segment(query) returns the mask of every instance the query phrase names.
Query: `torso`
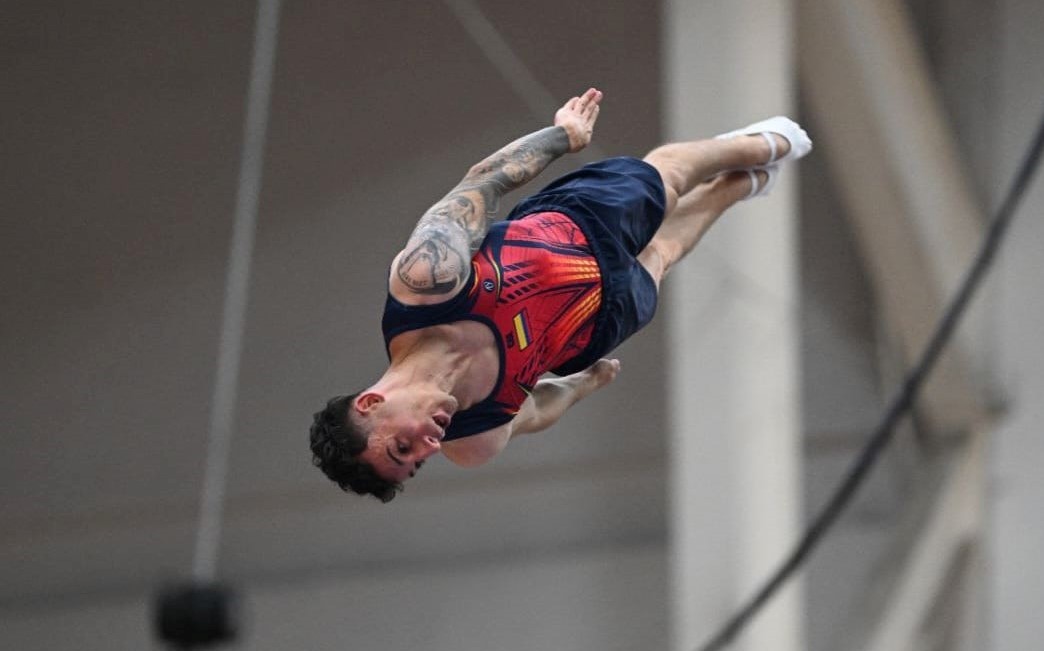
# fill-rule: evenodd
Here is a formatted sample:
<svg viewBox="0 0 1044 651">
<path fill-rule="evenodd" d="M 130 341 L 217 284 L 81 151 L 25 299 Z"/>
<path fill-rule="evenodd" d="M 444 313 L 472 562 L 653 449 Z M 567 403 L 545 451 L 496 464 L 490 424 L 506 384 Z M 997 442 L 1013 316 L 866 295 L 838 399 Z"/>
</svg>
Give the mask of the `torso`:
<svg viewBox="0 0 1044 651">
<path fill-rule="evenodd" d="M 493 391 L 500 370 L 500 357 L 493 333 L 485 324 L 474 321 L 457 321 L 451 323 L 427 327 L 402 333 L 393 339 L 390 346 L 390 353 L 393 360 L 402 352 L 416 346 L 425 338 L 437 339 L 444 345 L 448 345 L 451 352 L 461 355 L 464 359 L 468 369 L 456 386 L 453 395 L 458 400 L 460 409 L 466 409 L 485 398 Z"/>
<path fill-rule="evenodd" d="M 392 291 L 383 324 L 392 359 L 431 336 L 459 356 L 468 368 L 453 393 L 461 404 L 447 435 L 447 440 L 481 433 L 511 420 L 541 375 L 580 354 L 590 341 L 597 312 L 601 305 L 601 275 L 583 232 L 567 217 L 559 213 L 538 213 L 515 221 L 496 223 L 472 260 L 472 270 L 467 285 L 441 303 L 411 305 L 409 293 Z"/>
</svg>

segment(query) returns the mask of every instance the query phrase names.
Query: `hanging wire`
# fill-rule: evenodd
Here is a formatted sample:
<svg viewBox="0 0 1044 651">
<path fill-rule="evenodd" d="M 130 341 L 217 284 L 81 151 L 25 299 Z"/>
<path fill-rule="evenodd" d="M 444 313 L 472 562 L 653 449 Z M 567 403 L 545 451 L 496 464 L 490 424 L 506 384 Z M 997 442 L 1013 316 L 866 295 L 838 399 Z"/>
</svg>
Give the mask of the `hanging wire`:
<svg viewBox="0 0 1044 651">
<path fill-rule="evenodd" d="M 947 307 L 919 360 L 904 382 L 868 441 L 831 498 L 813 520 L 797 544 L 783 563 L 746 605 L 736 612 L 708 642 L 699 647 L 699 651 L 715 651 L 726 648 L 801 565 L 842 513 L 893 437 L 896 425 L 912 406 L 920 389 L 952 335 L 976 290 L 989 269 L 1017 208 L 1039 165 L 1044 145 L 1044 115 L 1042 115 L 1033 140 L 1000 207 L 991 220 L 986 236 L 972 265 L 966 274 L 956 294 Z"/>
<path fill-rule="evenodd" d="M 193 565 L 193 577 L 205 582 L 214 578 L 219 549 L 229 453 L 238 388 L 238 381 L 251 263 L 263 169 L 263 155 L 277 42 L 280 0 L 259 0 L 254 35 L 253 52 L 244 123 L 244 137 L 236 199 L 233 231 L 228 262 L 219 347 L 207 442 L 207 452 Z"/>
</svg>

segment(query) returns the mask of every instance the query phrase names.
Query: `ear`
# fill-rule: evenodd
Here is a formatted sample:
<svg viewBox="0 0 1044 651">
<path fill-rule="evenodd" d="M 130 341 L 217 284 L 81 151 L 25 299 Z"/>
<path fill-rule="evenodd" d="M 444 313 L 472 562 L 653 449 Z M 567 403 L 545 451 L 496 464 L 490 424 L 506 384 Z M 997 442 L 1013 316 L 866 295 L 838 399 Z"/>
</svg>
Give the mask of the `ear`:
<svg viewBox="0 0 1044 651">
<path fill-rule="evenodd" d="M 353 406 L 358 413 L 365 415 L 370 413 L 382 403 L 385 401 L 384 396 L 379 393 L 371 391 L 367 391 L 360 394 L 356 399 Z"/>
</svg>

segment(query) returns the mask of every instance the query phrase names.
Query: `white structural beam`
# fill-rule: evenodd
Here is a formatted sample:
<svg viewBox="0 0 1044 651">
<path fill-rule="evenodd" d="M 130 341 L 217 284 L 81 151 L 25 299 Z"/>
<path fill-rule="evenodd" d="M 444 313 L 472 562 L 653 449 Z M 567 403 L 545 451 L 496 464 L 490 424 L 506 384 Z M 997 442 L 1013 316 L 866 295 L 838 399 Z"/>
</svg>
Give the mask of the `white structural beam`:
<svg viewBox="0 0 1044 651">
<path fill-rule="evenodd" d="M 713 634 L 780 562 L 800 532 L 800 383 L 798 369 L 795 167 L 785 169 L 770 197 L 744 203 L 731 210 L 665 283 L 664 310 L 668 319 L 668 357 L 672 616 L 672 649 L 690 651 Z M 665 2 L 665 121 L 668 140 L 689 140 L 721 132 L 773 114 L 793 112 L 794 100 L 790 3 L 771 0 L 696 3 L 683 0 Z M 735 648 L 789 651 L 805 648 L 800 580 L 790 584 L 738 640 Z"/>
<path fill-rule="evenodd" d="M 963 569 L 975 574 L 975 556 L 963 554 L 969 544 L 976 543 L 981 537 L 983 517 L 985 451 L 985 436 L 976 433 L 966 445 L 957 463 L 953 465 L 932 510 L 898 573 L 896 583 L 884 601 L 887 605 L 863 647 L 862 651 L 914 651 L 933 647 L 927 643 L 932 633 L 925 625 L 941 596 L 948 577 L 963 556 L 973 565 Z M 971 617 L 974 613 L 964 612 L 964 617 Z M 975 589 L 973 582 L 964 589 Z"/>
<path fill-rule="evenodd" d="M 807 102 L 818 129 L 814 136 L 821 155 L 826 155 L 850 216 L 886 322 L 898 342 L 908 367 L 922 350 L 948 298 L 952 295 L 980 240 L 982 217 L 972 193 L 934 84 L 909 19 L 900 0 L 853 2 L 846 0 L 798 0 L 799 62 Z M 983 417 L 982 373 L 976 373 L 984 358 L 981 316 L 967 319 L 954 345 L 936 370 L 921 403 L 929 420 L 942 431 L 963 431 Z"/>
</svg>

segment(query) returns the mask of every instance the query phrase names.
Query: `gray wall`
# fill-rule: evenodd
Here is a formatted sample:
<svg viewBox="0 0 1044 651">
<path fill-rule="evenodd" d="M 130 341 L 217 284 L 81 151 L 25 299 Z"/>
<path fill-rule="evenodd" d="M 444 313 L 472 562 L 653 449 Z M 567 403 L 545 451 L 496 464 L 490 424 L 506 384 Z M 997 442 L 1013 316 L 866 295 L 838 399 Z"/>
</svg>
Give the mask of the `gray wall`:
<svg viewBox="0 0 1044 651">
<path fill-rule="evenodd" d="M 477 649 L 562 650 L 605 649 L 615 651 L 643 648 L 666 648 L 666 610 L 644 600 L 659 593 L 666 579 L 659 545 L 600 552 L 586 549 L 558 555 L 483 559 L 458 564 L 417 566 L 376 571 L 304 573 L 272 582 L 250 582 L 245 604 L 249 617 L 238 647 L 258 651 L 368 649 Z M 132 597 L 94 602 L 70 608 L 41 609 L 3 618 L 2 648 L 23 651 L 48 651 L 56 649 L 159 649 L 148 627 L 150 616 L 144 600 Z"/>
<path fill-rule="evenodd" d="M 221 572 L 257 597 L 250 648 L 329 647 L 360 637 L 360 648 L 408 648 L 412 634 L 431 648 L 460 648 L 502 638 L 503 644 L 604 648 L 606 639 L 658 639 L 666 597 L 660 559 L 664 533 L 659 325 L 622 349 L 623 372 L 613 393 L 594 397 L 553 431 L 521 442 L 492 466 L 466 473 L 434 460 L 395 503 L 385 506 L 343 495 L 311 466 L 305 438 L 311 415 L 331 394 L 355 390 L 376 378 L 385 363 L 378 327 L 388 264 L 420 214 L 480 158 L 517 136 L 548 124 L 556 106 L 534 117 L 442 3 L 374 2 L 287 3 L 284 7 L 249 308 Z M 140 646 L 145 599 L 161 580 L 188 573 L 215 357 L 252 29 L 253 3 L 104 3 L 24 2 L 7 5 L 1 41 L 5 93 L 0 108 L 4 234 L 0 258 L 4 311 L 0 352 L 4 454 L 0 459 L 0 649 Z M 607 154 L 642 154 L 658 142 L 658 13 L 643 4 L 544 3 L 489 7 L 489 17 L 557 99 L 596 85 L 607 93 L 596 142 Z M 402 611 L 414 612 L 438 631 L 416 633 L 396 628 Z M 545 181 L 588 159 L 572 156 L 548 170 Z M 517 629 L 499 628 L 491 612 L 514 613 Z M 553 614 L 561 623 L 537 634 Z"/>
<path fill-rule="evenodd" d="M 1044 319 L 1044 219 L 1044 186 L 1040 172 L 1020 211 L 1000 261 L 996 285 L 1000 307 L 997 316 L 998 355 L 1008 410 L 994 432 L 991 474 L 991 534 L 988 558 L 988 607 L 993 648 L 1003 651 L 1036 648 L 1044 637 L 1044 622 L 1033 606 L 1044 602 L 1044 565 L 1038 556 L 1044 545 L 1044 521 L 1041 517 L 1041 499 L 1044 494 L 1044 478 L 1040 471 L 1044 450 L 1044 371 L 1044 346 L 1040 340 Z M 1044 54 L 1044 7 L 1040 3 L 1009 0 L 1002 3 L 999 119 L 991 133 L 995 148 L 990 162 L 997 192 L 992 193 L 993 205 L 1000 201 L 1000 188 L 1006 188 L 1044 112 L 1044 72 L 1039 64 Z"/>
<path fill-rule="evenodd" d="M 354 390 L 378 375 L 384 360 L 377 326 L 387 264 L 420 213 L 487 151 L 544 123 L 526 108 L 441 2 L 288 2 L 283 13 L 221 569 L 246 591 L 253 615 L 244 648 L 600 649 L 665 648 L 667 631 L 661 321 L 622 349 L 623 372 L 613 388 L 578 408 L 551 432 L 518 442 L 490 467 L 465 472 L 434 460 L 401 498 L 386 506 L 343 496 L 310 467 L 304 438 L 311 413 L 332 393 Z M 252 23 L 253 3 L 105 2 L 10 2 L 0 27 L 4 98 L 0 105 L 0 203 L 5 232 L 0 242 L 0 428 L 0 649 L 147 648 L 147 599 L 159 581 L 188 573 L 230 231 Z M 995 649 L 1032 649 L 1044 633 L 1026 607 L 1041 600 L 1039 494 L 1041 360 L 1040 214 L 1044 199 L 1037 188 L 1001 258 L 997 339 L 999 373 L 1011 410 L 996 438 L 989 597 Z M 881 406 L 872 299 L 824 169 L 812 156 L 803 167 L 803 356 L 809 505 L 821 503 Z M 606 154 L 639 154 L 658 142 L 661 87 L 659 11 L 648 3 L 540 2 L 516 6 L 482 2 L 490 18 L 553 96 L 564 98 L 592 83 L 607 93 L 595 140 Z M 921 19 L 943 25 L 928 42 L 965 149 L 987 201 L 1007 181 L 1040 105 L 1040 3 L 1005 0 L 983 19 L 963 3 L 916 2 Z M 889 516 L 901 507 L 909 460 L 899 450 L 809 566 L 809 635 L 812 649 L 838 649 L 887 545 Z M 1000 30 L 997 42 L 977 35 L 976 27 Z M 584 160 L 557 163 L 546 178 Z"/>
</svg>

